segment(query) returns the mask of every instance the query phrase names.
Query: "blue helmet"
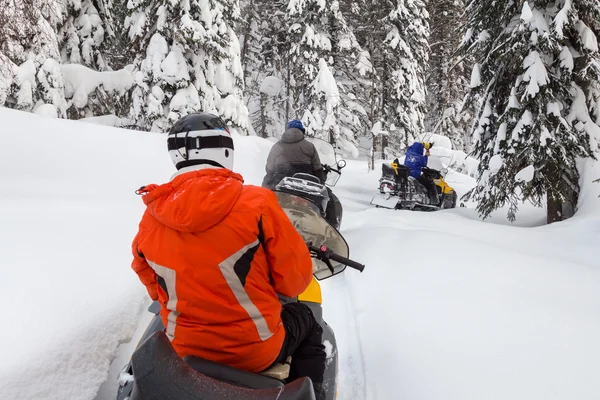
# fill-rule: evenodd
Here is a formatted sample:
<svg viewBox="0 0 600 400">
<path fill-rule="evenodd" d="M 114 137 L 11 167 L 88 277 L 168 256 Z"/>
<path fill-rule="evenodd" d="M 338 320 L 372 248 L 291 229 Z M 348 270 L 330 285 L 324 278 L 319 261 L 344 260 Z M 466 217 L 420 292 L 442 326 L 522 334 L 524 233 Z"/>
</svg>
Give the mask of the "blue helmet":
<svg viewBox="0 0 600 400">
<path fill-rule="evenodd" d="M 294 128 L 298 129 L 302 131 L 302 133 L 305 133 L 305 129 L 303 123 L 299 120 L 293 120 L 288 122 L 287 127 L 289 129 Z"/>
</svg>

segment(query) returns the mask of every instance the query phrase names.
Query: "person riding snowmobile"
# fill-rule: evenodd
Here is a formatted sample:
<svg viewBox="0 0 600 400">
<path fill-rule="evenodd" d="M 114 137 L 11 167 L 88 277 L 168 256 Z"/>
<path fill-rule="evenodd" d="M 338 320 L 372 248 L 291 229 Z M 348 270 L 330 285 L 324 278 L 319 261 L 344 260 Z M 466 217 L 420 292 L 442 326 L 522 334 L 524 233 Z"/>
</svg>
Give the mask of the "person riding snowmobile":
<svg viewBox="0 0 600 400">
<path fill-rule="evenodd" d="M 427 166 L 430 153 L 431 143 L 414 142 L 407 150 L 405 158 L 404 165 L 410 169 L 410 175 L 414 178 L 426 188 L 432 204 L 437 205 L 439 202 L 437 191 L 433 181 L 422 174 L 422 168 Z M 423 154 L 424 148 L 426 152 L 424 156 Z"/>
<path fill-rule="evenodd" d="M 318 399 L 324 399 L 325 394 L 322 386 L 326 355 L 322 340 L 322 329 L 307 305 L 293 302 L 282 306 L 278 296 L 296 297 L 308 287 L 312 279 L 312 263 L 309 249 L 280 206 L 276 196 L 272 191 L 257 186 L 243 185 L 243 177 L 233 171 L 234 143 L 226 125 L 219 117 L 206 113 L 194 113 L 181 118 L 170 130 L 167 141 L 169 153 L 178 171 L 167 184 L 143 186 L 138 191 L 147 207 L 132 245 L 133 259 L 132 267 L 152 298 L 161 304 L 161 315 L 168 337 L 179 356 L 192 355 L 253 372 L 260 372 L 292 356 L 290 379 L 308 376 L 312 381 Z"/>
<path fill-rule="evenodd" d="M 300 120 L 293 120 L 287 123 L 287 128 L 281 138 L 281 140 L 274 144 L 267 158 L 266 173 L 261 186 L 274 190 L 277 184 L 285 177 L 291 177 L 297 173 L 307 173 L 315 176 L 324 184 L 327 178 L 327 174 L 322 166 L 318 152 L 313 144 L 305 139 L 305 128 Z M 327 205 L 326 218 L 333 226 L 338 226 L 337 215 L 341 214 L 335 211 L 341 209 L 341 204 L 338 198 L 334 195 L 332 189 L 327 188 L 330 200 Z"/>
<path fill-rule="evenodd" d="M 307 173 L 315 176 L 323 182 L 327 179 L 317 151 L 314 145 L 305 139 L 305 129 L 301 121 L 297 120 L 293 120 L 287 123 L 287 128 L 279 141 L 272 147 L 267 159 L 266 172 L 262 186 L 273 190 L 275 187 L 283 178 L 292 176 L 296 173 Z"/>
</svg>

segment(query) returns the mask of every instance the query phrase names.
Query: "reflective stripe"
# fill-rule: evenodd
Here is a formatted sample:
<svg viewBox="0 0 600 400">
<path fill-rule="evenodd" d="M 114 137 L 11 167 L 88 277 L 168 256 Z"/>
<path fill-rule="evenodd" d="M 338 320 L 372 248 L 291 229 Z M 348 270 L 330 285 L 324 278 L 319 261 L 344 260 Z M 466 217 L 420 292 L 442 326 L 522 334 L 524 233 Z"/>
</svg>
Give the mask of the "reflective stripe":
<svg viewBox="0 0 600 400">
<path fill-rule="evenodd" d="M 168 301 L 166 307 L 170 311 L 167 317 L 167 322 L 166 333 L 171 342 L 174 338 L 177 318 L 180 313 L 176 309 L 178 300 L 176 290 L 176 271 L 147 260 L 149 264 L 156 273 L 158 275 L 164 280 L 167 288 Z"/>
<path fill-rule="evenodd" d="M 245 246 L 220 264 L 219 266 L 223 275 L 234 295 L 240 304 L 248 314 L 253 321 L 256 327 L 261 340 L 265 341 L 266 340 L 273 336 L 273 334 L 269 329 L 266 321 L 258 309 L 252 302 L 244 288 L 240 279 L 236 273 L 234 268 L 237 262 L 251 249 L 259 245 L 258 239 L 252 243 Z"/>
</svg>

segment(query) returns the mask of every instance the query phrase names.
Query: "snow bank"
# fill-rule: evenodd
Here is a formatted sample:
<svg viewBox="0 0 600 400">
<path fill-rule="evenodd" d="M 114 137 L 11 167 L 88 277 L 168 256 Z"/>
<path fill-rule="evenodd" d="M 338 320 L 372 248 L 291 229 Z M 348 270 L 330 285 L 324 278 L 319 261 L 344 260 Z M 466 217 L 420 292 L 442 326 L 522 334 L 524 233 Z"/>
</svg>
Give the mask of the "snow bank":
<svg viewBox="0 0 600 400">
<path fill-rule="evenodd" d="M 166 146 L 164 135 L 130 131 L 65 120 L 42 118 L 32 114 L 0 108 L 0 117 L 5 127 L 0 134 L 0 181 L 3 189 L 0 198 L 0 252 L 3 256 L 3 278 L 0 282 L 0 290 L 4 299 L 4 320 L 8 321 L 0 333 L 0 392 L 5 399 L 94 399 L 101 384 L 106 380 L 110 362 L 116 356 L 119 343 L 129 341 L 136 329 L 140 312 L 148 296 L 131 268 L 130 245 L 144 209 L 143 202 L 133 191 L 145 184 L 166 182 L 174 171 Z M 260 184 L 270 143 L 261 139 L 235 136 L 236 162 L 248 183 Z M 109 390 L 105 398 L 113 398 L 114 392 Z M 14 149 L 27 149 L 25 154 Z"/>
<path fill-rule="evenodd" d="M 126 126 L 134 122 L 124 118 L 120 118 L 115 115 L 110 115 L 106 115 L 91 117 L 83 118 L 77 121 L 92 123 L 105 126 L 116 127 L 121 127 Z"/>
</svg>

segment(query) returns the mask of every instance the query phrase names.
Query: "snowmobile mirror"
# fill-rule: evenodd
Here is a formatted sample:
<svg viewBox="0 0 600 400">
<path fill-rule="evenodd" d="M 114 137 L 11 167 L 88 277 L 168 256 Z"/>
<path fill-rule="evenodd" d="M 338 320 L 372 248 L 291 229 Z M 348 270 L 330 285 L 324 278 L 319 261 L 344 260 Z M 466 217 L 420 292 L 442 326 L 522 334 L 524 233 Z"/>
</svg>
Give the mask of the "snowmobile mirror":
<svg viewBox="0 0 600 400">
<path fill-rule="evenodd" d="M 337 165 L 340 170 L 344 168 L 347 164 L 345 160 L 339 160 L 337 163 Z"/>
</svg>

